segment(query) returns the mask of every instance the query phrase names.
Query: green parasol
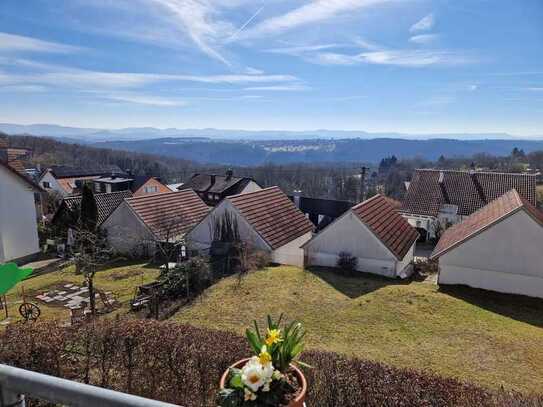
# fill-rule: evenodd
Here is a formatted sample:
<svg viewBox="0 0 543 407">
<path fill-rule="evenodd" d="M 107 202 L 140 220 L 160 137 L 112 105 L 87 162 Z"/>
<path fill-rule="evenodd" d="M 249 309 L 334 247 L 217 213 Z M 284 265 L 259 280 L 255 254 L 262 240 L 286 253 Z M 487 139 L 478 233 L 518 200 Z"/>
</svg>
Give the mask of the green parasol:
<svg viewBox="0 0 543 407">
<path fill-rule="evenodd" d="M 4 295 L 19 282 L 27 278 L 31 274 L 33 270 L 30 268 L 20 268 L 14 263 L 8 263 L 0 266 L 0 295 Z"/>
</svg>

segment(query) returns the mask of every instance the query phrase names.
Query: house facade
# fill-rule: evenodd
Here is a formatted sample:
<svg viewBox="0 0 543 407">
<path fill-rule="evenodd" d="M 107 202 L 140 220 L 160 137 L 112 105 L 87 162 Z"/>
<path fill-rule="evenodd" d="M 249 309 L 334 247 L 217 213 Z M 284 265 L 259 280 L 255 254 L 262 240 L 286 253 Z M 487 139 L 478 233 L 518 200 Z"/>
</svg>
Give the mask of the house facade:
<svg viewBox="0 0 543 407">
<path fill-rule="evenodd" d="M 534 206 L 536 202 L 536 176 L 532 174 L 500 173 L 492 172 L 444 170 L 426 169 L 417 169 L 410 184 L 400 210 L 401 213 L 413 227 L 417 228 L 423 240 L 436 238 L 447 227 L 458 223 L 493 200 L 499 197 L 511 189 L 516 189 L 518 193 Z"/>
<path fill-rule="evenodd" d="M 39 245 L 35 199 L 34 194 L 41 191 L 39 187 L 5 163 L 0 160 L 0 263 L 15 261 L 22 262 L 29 260 L 39 252 Z"/>
<path fill-rule="evenodd" d="M 217 225 L 227 215 L 235 219 L 241 240 L 253 249 L 270 253 L 273 262 L 301 267 L 303 266 L 303 251 L 300 247 L 311 238 L 314 226 L 281 190 L 277 187 L 272 187 L 253 192 L 227 197 L 211 212 L 187 234 L 187 241 L 191 249 L 206 251 L 210 249 L 214 239 L 214 232 Z"/>
<path fill-rule="evenodd" d="M 381 275 L 388 277 L 399 277 L 404 278 L 411 275 L 414 250 L 418 234 L 398 213 L 393 205 L 383 195 L 377 195 L 350 209 L 303 245 L 306 265 L 313 266 L 336 267 L 340 253 L 345 252 L 356 258 L 358 271 Z"/>
<path fill-rule="evenodd" d="M 430 259 L 438 260 L 438 285 L 463 285 L 506 293 L 511 293 L 543 298 L 543 253 L 542 249 L 543 235 L 543 213 L 519 194 L 515 189 L 490 203 L 461 222 L 445 231 L 434 250 Z"/>
</svg>

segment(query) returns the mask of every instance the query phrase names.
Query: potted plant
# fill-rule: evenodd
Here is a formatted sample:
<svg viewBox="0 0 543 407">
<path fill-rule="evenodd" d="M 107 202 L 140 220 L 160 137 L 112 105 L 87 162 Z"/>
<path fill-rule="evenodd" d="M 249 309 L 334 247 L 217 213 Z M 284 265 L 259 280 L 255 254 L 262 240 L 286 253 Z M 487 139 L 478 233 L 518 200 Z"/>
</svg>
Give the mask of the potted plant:
<svg viewBox="0 0 543 407">
<path fill-rule="evenodd" d="M 254 330 L 246 329 L 246 336 L 255 355 L 250 358 L 240 360 L 229 367 L 222 376 L 220 382 L 220 390 L 217 396 L 217 404 L 221 407 L 278 407 L 282 406 L 295 407 L 303 407 L 307 389 L 307 383 L 303 374 L 296 364 L 308 366 L 300 361 L 293 362 L 302 351 L 304 346 L 303 340 L 305 333 L 301 323 L 294 321 L 281 329 L 282 314 L 276 323 L 268 314 L 266 332 L 262 335 L 256 321 L 254 321 Z"/>
</svg>

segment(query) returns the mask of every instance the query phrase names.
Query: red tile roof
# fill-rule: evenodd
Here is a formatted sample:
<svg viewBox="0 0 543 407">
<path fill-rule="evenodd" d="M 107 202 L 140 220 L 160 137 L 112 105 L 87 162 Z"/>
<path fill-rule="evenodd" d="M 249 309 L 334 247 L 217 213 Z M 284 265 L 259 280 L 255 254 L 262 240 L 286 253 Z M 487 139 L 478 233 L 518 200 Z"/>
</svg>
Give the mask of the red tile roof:
<svg viewBox="0 0 543 407">
<path fill-rule="evenodd" d="M 265 241 L 269 244 L 272 249 L 276 249 L 309 232 L 313 231 L 314 226 L 281 190 L 279 187 L 271 187 L 254 192 L 231 196 L 226 198 L 240 213 Z"/>
<path fill-rule="evenodd" d="M 5 168 L 10 172 L 26 183 L 36 191 L 34 192 L 44 192 L 44 191 L 39 185 L 34 182 L 28 177 L 24 175 L 19 172 L 14 168 L 1 160 L 0 161 L 0 166 L 1 166 Z"/>
<path fill-rule="evenodd" d="M 458 215 L 468 216 L 488 203 L 512 189 L 516 189 L 520 195 L 533 205 L 536 205 L 536 176 L 531 174 L 521 174 L 486 172 L 476 172 L 427 169 L 417 169 L 411 182 L 402 206 L 402 211 L 408 213 L 422 215 L 436 216 L 444 204 L 450 204 L 458 206 Z"/>
<path fill-rule="evenodd" d="M 17 159 L 15 160 L 8 160 L 8 165 L 24 176 L 28 176 L 27 175 L 24 164 L 21 161 Z"/>
<path fill-rule="evenodd" d="M 418 232 L 401 216 L 387 198 L 381 195 L 377 195 L 353 207 L 351 210 L 394 255 L 400 260 L 402 259 L 412 246 L 419 236 Z"/>
<path fill-rule="evenodd" d="M 193 190 L 187 189 L 182 191 L 148 195 L 126 199 L 127 203 L 137 215 L 149 228 L 158 238 L 163 238 L 172 237 L 184 234 L 203 219 L 208 214 L 209 209 L 200 198 Z"/>
<path fill-rule="evenodd" d="M 432 259 L 437 258 L 453 248 L 475 236 L 500 221 L 512 215 L 520 210 L 524 210 L 543 226 L 543 213 L 534 206 L 527 200 L 520 195 L 517 191 L 513 189 L 496 199 L 477 211 L 460 223 L 450 227 L 444 233 L 440 239 L 431 256 Z"/>
</svg>

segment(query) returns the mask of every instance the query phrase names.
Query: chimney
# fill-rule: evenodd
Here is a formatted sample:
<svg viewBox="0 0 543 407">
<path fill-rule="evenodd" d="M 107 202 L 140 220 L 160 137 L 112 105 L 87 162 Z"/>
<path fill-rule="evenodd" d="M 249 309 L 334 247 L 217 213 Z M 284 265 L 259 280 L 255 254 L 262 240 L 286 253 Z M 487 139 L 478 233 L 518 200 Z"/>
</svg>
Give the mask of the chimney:
<svg viewBox="0 0 543 407">
<path fill-rule="evenodd" d="M 438 181 L 440 189 L 441 189 L 442 195 L 446 204 L 450 204 L 450 199 L 446 187 L 445 189 L 444 179 L 445 175 L 444 171 L 440 171 L 439 173 L 439 177 Z"/>
<path fill-rule="evenodd" d="M 226 175 L 226 180 L 230 180 L 233 176 L 233 171 L 230 167 L 228 170 L 227 168 Z"/>
<path fill-rule="evenodd" d="M 299 208 L 300 208 L 300 204 L 302 191 L 300 190 L 294 190 L 293 193 L 293 201 L 296 207 Z"/>
<path fill-rule="evenodd" d="M 216 180 L 216 176 L 213 174 L 211 174 L 210 177 L 210 183 L 212 187 L 214 185 Z"/>
</svg>

